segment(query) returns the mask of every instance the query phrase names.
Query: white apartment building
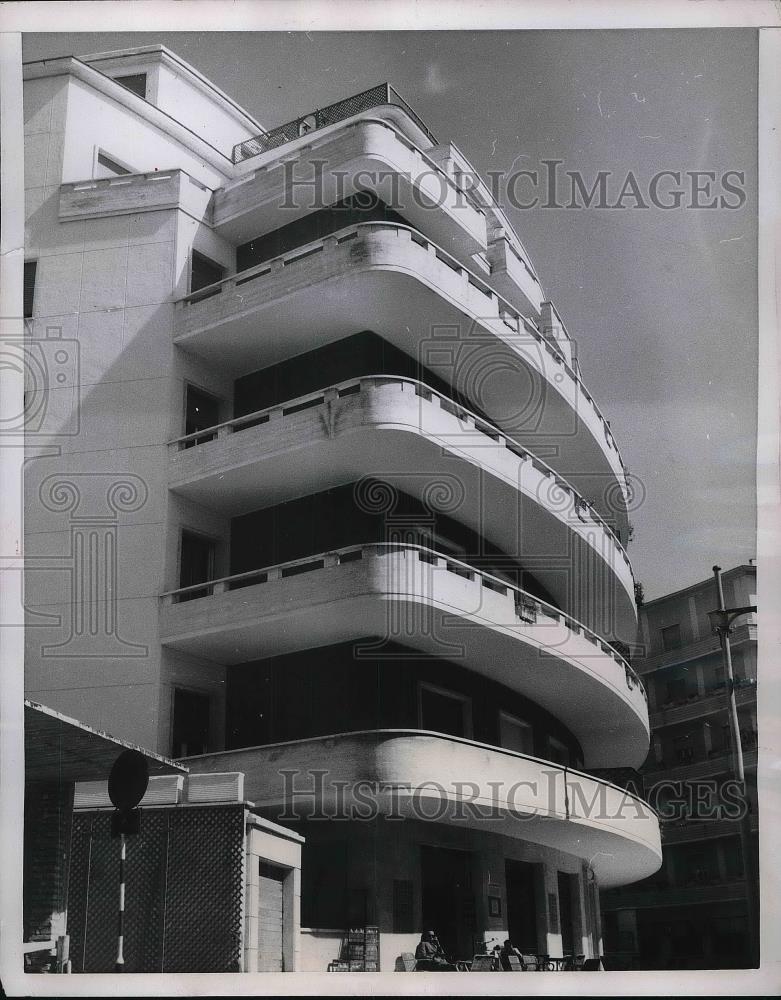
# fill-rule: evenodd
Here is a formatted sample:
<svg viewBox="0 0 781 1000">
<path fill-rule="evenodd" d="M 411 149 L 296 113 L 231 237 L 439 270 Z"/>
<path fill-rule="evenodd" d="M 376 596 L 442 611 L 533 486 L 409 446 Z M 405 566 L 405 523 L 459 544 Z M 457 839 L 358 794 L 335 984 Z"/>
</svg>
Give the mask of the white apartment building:
<svg viewBox="0 0 781 1000">
<path fill-rule="evenodd" d="M 627 553 L 629 483 L 610 427 L 585 385 L 571 339 L 506 215 L 458 148 L 434 134 L 387 83 L 268 131 L 205 78 L 162 45 L 25 64 L 27 398 L 26 549 L 28 697 L 207 772 L 243 772 L 245 796 L 263 816 L 303 835 L 300 969 L 322 972 L 343 954 L 349 928 L 378 927 L 380 969 L 391 972 L 430 924 L 454 959 L 509 935 L 524 952 L 597 956 L 600 952 L 598 888 L 626 884 L 656 872 L 661 860 L 658 820 L 649 806 L 585 770 L 641 765 L 649 748 L 648 708 L 642 684 L 621 653 L 636 633 L 634 582 Z"/>
</svg>

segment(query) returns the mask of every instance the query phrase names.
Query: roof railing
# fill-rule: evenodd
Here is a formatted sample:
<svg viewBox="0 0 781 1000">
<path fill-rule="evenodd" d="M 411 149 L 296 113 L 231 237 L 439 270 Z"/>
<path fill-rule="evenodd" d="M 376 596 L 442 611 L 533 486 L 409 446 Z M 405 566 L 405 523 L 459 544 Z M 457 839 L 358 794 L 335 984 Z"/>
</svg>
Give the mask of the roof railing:
<svg viewBox="0 0 781 1000">
<path fill-rule="evenodd" d="M 309 113 L 235 145 L 232 157 L 234 165 L 293 141 L 303 136 L 361 113 L 383 105 L 395 105 L 404 111 L 433 144 L 437 145 L 437 139 L 395 88 L 386 82 L 327 106 Z"/>
</svg>

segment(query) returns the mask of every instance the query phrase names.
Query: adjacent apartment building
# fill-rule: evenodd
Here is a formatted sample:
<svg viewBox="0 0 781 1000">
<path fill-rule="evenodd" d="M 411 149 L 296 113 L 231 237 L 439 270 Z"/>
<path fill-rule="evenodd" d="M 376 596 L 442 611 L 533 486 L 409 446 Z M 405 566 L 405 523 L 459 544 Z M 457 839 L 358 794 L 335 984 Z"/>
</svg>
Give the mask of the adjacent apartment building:
<svg viewBox="0 0 781 1000">
<path fill-rule="evenodd" d="M 712 633 L 708 613 L 719 607 L 714 577 L 647 603 L 640 610 L 641 641 L 647 654 L 635 662 L 648 690 L 653 746 L 643 770 L 644 791 L 660 804 L 664 863 L 657 873 L 632 887 L 602 893 L 606 949 L 637 968 L 737 968 L 749 966 L 748 912 L 738 824 L 733 809 L 735 796 L 724 783 L 734 779 L 722 660 L 718 636 Z M 735 619 L 731 643 L 736 698 L 753 832 L 758 830 L 757 789 L 757 627 L 754 613 Z M 752 561 L 723 573 L 725 600 L 728 608 L 756 606 L 756 568 Z M 728 808 L 725 814 L 713 813 L 712 805 Z"/>
<path fill-rule="evenodd" d="M 25 64 L 26 192 L 26 416 L 27 686 L 30 697 L 206 772 L 244 774 L 244 796 L 260 814 L 303 836 L 299 969 L 321 971 L 343 957 L 350 930 L 369 927 L 379 968 L 391 972 L 429 927 L 458 960 L 509 935 L 524 952 L 597 956 L 601 950 L 598 891 L 653 874 L 662 860 L 654 810 L 595 772 L 644 762 L 649 746 L 647 694 L 624 654 L 636 630 L 634 582 L 627 552 L 630 485 L 611 429 L 585 384 L 572 341 L 508 218 L 458 147 L 438 138 L 388 83 L 268 130 L 173 52 L 151 45 L 125 51 Z"/>
</svg>

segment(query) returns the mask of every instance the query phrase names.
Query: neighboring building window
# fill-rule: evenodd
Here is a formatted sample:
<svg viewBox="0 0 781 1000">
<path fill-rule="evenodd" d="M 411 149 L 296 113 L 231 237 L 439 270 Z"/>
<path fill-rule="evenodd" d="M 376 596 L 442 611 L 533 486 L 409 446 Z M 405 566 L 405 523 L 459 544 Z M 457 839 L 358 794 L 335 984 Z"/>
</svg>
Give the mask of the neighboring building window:
<svg viewBox="0 0 781 1000">
<path fill-rule="evenodd" d="M 679 763 L 687 764 L 693 762 L 695 754 L 695 748 L 691 743 L 689 735 L 674 738 L 673 743 L 676 761 Z"/>
<path fill-rule="evenodd" d="M 146 90 L 147 74 L 142 73 L 116 77 L 113 80 L 144 99 L 146 98 Z"/>
<path fill-rule="evenodd" d="M 99 151 L 97 157 L 98 168 L 102 168 L 110 174 L 119 176 L 131 174 L 133 172 L 103 152 Z M 106 174 L 101 175 L 106 177 Z"/>
<path fill-rule="evenodd" d="M 176 688 L 174 692 L 174 701 L 172 747 L 172 757 L 180 757 L 202 754 L 208 752 L 209 742 L 210 699 L 207 694 Z"/>
<path fill-rule="evenodd" d="M 421 684 L 419 690 L 419 715 L 421 729 L 467 738 L 471 737 L 471 701 L 462 695 L 426 684 Z"/>
<path fill-rule="evenodd" d="M 179 587 L 184 588 L 207 582 L 214 578 L 214 569 L 215 543 L 209 538 L 187 531 L 183 531 L 181 541 L 180 574 Z M 207 589 L 203 588 L 180 596 L 179 601 L 195 599 L 207 595 Z"/>
<path fill-rule="evenodd" d="M 680 624 L 675 624 L 661 629 L 662 648 L 666 652 L 679 648 L 681 644 Z"/>
<path fill-rule="evenodd" d="M 534 748 L 532 727 L 528 722 L 504 712 L 500 712 L 500 744 L 503 748 L 526 754 L 533 754 Z"/>
<path fill-rule="evenodd" d="M 222 280 L 225 275 L 225 268 L 193 249 L 192 254 L 190 291 L 192 293 Z"/>
<path fill-rule="evenodd" d="M 24 318 L 29 318 L 33 316 L 35 284 L 37 268 L 37 261 L 25 261 L 24 266 L 23 310 Z"/>
<path fill-rule="evenodd" d="M 186 391 L 185 418 L 185 435 L 193 434 L 215 426 L 219 421 L 219 399 L 189 384 Z M 188 444 L 202 443 L 213 439 L 215 434 L 204 436 Z"/>
</svg>

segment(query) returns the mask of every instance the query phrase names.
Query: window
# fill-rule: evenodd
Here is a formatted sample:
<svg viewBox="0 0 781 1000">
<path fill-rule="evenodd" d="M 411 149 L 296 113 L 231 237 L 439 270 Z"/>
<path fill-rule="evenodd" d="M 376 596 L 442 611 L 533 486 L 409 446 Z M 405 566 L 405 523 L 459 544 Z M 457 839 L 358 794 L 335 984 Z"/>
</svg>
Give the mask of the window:
<svg viewBox="0 0 781 1000">
<path fill-rule="evenodd" d="M 419 716 L 421 729 L 462 737 L 471 737 L 471 701 L 466 697 L 450 691 L 422 683 L 419 688 Z"/>
<path fill-rule="evenodd" d="M 217 398 L 189 384 L 186 391 L 185 418 L 185 435 L 193 434 L 215 426 L 219 421 L 219 402 Z M 211 440 L 216 436 L 213 434 L 204 436 L 186 444 L 189 446 Z"/>
<path fill-rule="evenodd" d="M 562 741 L 552 736 L 549 736 L 549 757 L 551 761 L 562 766 L 569 766 L 571 762 L 571 757 L 569 749 Z"/>
<path fill-rule="evenodd" d="M 500 712 L 500 745 L 504 748 L 525 754 L 533 754 L 534 750 L 532 726 L 528 722 L 504 712 Z"/>
<path fill-rule="evenodd" d="M 210 581 L 214 576 L 214 566 L 215 544 L 211 539 L 183 530 L 181 540 L 180 571 L 180 578 L 179 587 L 184 588 Z M 205 588 L 193 591 L 179 597 L 180 602 L 206 596 L 209 591 Z"/>
<path fill-rule="evenodd" d="M 24 266 L 23 308 L 23 314 L 24 318 L 29 318 L 33 316 L 35 286 L 37 267 L 37 260 L 25 261 Z"/>
<path fill-rule="evenodd" d="M 661 629 L 661 635 L 663 651 L 667 652 L 681 647 L 681 643 L 680 624 L 675 624 Z"/>
<path fill-rule="evenodd" d="M 102 151 L 98 151 L 96 175 L 98 177 L 130 175 L 132 171 Z"/>
<path fill-rule="evenodd" d="M 225 268 L 193 249 L 192 254 L 190 291 L 195 292 L 199 290 L 222 280 L 225 275 Z"/>
<path fill-rule="evenodd" d="M 145 99 L 146 97 L 146 90 L 147 74 L 143 73 L 114 77 L 115 82 L 120 84 L 127 89 Z"/>
<path fill-rule="evenodd" d="M 203 754 L 208 751 L 209 741 L 210 700 L 208 695 L 194 691 L 176 688 L 174 692 L 172 754 L 173 758 Z"/>
</svg>

